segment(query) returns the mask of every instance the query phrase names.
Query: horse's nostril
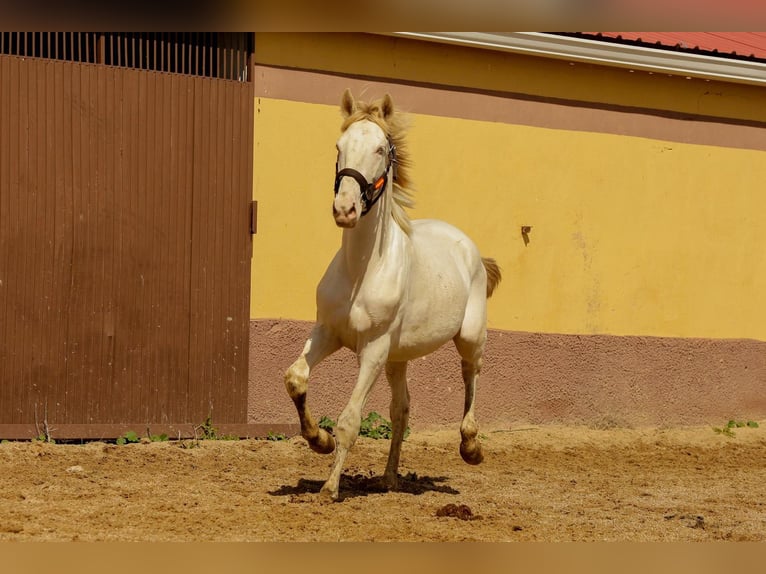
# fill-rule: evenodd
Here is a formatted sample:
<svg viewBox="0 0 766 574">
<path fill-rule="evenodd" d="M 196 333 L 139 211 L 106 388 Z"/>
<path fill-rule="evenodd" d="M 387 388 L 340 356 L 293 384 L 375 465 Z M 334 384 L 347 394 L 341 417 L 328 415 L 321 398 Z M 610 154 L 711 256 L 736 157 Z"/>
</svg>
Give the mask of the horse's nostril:
<svg viewBox="0 0 766 574">
<path fill-rule="evenodd" d="M 356 206 L 354 205 L 353 204 L 349 210 L 348 209 L 347 215 L 352 215 L 356 214 Z"/>
</svg>

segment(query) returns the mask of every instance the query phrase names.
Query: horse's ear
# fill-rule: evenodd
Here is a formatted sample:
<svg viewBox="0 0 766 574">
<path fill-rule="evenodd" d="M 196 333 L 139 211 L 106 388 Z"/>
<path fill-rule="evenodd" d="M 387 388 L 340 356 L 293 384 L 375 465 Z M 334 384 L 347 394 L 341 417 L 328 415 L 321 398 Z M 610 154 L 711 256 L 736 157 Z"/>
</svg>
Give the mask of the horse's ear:
<svg viewBox="0 0 766 574">
<path fill-rule="evenodd" d="M 341 104 L 341 111 L 344 118 L 346 118 L 353 114 L 356 108 L 356 104 L 350 89 L 347 88 L 344 92 L 342 97 Z"/>
<path fill-rule="evenodd" d="M 390 94 L 386 93 L 383 98 L 381 108 L 382 115 L 384 120 L 388 120 L 392 116 L 394 112 L 394 104 Z"/>
</svg>

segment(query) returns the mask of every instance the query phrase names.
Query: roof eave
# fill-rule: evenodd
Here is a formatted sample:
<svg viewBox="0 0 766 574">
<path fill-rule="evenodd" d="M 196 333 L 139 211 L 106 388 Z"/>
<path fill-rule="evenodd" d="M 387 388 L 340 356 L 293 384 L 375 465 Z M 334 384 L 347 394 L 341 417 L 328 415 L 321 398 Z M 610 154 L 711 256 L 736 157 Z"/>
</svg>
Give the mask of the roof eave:
<svg viewBox="0 0 766 574">
<path fill-rule="evenodd" d="M 486 33 L 482 32 L 394 32 L 395 36 L 502 51 L 594 64 L 689 77 L 764 86 L 766 82 L 766 63 L 726 59 L 705 55 L 656 49 L 639 46 L 611 43 L 588 39 L 535 32 Z"/>
</svg>

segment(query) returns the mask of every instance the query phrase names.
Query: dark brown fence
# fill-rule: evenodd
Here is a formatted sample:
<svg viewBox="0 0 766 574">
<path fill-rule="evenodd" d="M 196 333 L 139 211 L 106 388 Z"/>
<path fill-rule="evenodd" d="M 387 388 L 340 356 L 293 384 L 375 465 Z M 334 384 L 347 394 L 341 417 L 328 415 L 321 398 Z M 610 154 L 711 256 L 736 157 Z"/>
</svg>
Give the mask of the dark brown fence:
<svg viewBox="0 0 766 574">
<path fill-rule="evenodd" d="M 86 63 L 96 63 L 138 69 L 169 72 L 223 79 L 249 81 L 249 66 L 253 48 L 253 34 L 208 32 L 204 33 L 185 32 L 173 33 L 112 33 L 90 32 L 0 32 L 0 54 L 61 60 Z"/>
<path fill-rule="evenodd" d="M 253 92 L 251 83 L 62 61 L 0 55 L 0 437 L 21 438 L 48 431 L 53 437 L 113 437 L 128 429 L 187 433 L 211 414 L 215 425 L 246 423 L 250 268 L 251 247 L 249 214 L 252 191 Z M 83 44 L 86 52 L 102 42 L 110 54 L 109 41 L 95 37 Z M 3 33 L 0 51 L 9 51 L 9 33 Z M 133 41 L 132 35 L 117 35 L 114 42 Z M 113 57 L 128 57 L 119 49 Z"/>
</svg>

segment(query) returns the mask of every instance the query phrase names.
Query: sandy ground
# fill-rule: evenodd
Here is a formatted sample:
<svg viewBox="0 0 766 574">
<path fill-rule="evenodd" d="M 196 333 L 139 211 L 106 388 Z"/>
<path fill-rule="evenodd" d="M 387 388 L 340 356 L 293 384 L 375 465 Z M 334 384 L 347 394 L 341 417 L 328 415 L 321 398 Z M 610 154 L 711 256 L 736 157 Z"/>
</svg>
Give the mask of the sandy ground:
<svg viewBox="0 0 766 574">
<path fill-rule="evenodd" d="M 482 430 L 486 462 L 476 467 L 465 465 L 459 457 L 457 428 L 413 432 L 403 445 L 400 491 L 382 493 L 377 485 L 387 457 L 388 441 L 360 438 L 349 457 L 341 484 L 341 502 L 320 504 L 318 494 L 332 458 L 312 453 L 300 437 L 285 440 L 193 441 L 119 445 L 96 442 L 84 444 L 2 443 L 0 451 L 0 540 L 166 541 L 664 541 L 766 540 L 766 424 L 757 428 L 736 429 L 734 438 L 715 433 L 710 427 L 667 429 L 596 429 L 557 426 Z"/>
</svg>

